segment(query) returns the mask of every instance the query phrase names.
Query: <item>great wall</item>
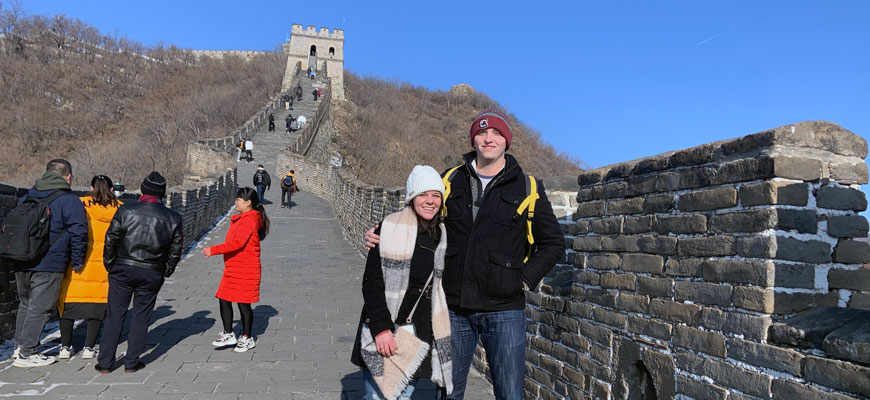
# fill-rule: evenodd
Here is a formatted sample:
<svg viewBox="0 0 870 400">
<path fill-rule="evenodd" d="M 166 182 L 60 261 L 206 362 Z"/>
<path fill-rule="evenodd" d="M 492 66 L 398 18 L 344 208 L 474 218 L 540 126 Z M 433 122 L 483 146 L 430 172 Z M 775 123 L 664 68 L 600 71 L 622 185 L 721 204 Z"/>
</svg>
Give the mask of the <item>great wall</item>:
<svg viewBox="0 0 870 400">
<path fill-rule="evenodd" d="M 537 291 L 527 293 L 526 398 L 560 399 L 870 399 L 870 249 L 867 220 L 858 213 L 867 209 L 867 200 L 859 185 L 868 183 L 867 144 L 863 138 L 830 122 L 808 120 L 740 137 L 585 171 L 577 177 L 549 177 L 542 180 L 561 223 L 569 250 Z M 362 233 L 403 204 L 403 188 L 383 188 L 360 182 L 349 170 L 331 165 L 332 110 L 330 101 L 322 101 L 293 145 L 278 154 L 277 171 L 296 169 L 300 188 L 328 200 L 349 244 L 362 253 Z M 167 205 L 181 212 L 192 234 L 186 235 L 186 244 L 206 233 L 215 220 L 228 211 L 236 186 L 235 143 L 262 125 L 269 112 L 279 107 L 277 95 L 232 136 L 189 143 L 187 165 L 191 175 L 183 185 L 172 188 Z M 343 99 L 343 31 L 293 25 L 293 39 L 282 47 L 289 58 L 282 88 L 291 89 L 300 72 L 310 65 L 330 78 L 327 99 Z M 0 323 L 4 339 L 11 339 L 16 301 L 11 274 L 0 271 Z M 0 206 L 10 207 L 24 188 L 0 186 Z M 474 367 L 486 373 L 485 355 L 479 347 Z M 311 57 L 312 47 L 330 50 L 327 56 Z"/>
</svg>

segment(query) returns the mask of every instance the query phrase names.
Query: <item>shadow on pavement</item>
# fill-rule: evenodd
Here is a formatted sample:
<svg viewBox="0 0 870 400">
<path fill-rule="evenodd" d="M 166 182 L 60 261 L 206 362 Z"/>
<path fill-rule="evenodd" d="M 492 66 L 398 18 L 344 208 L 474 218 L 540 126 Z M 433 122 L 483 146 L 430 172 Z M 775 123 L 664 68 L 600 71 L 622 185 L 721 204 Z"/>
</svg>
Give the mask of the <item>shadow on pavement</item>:
<svg viewBox="0 0 870 400">
<path fill-rule="evenodd" d="M 182 340 L 190 336 L 199 335 L 208 330 L 212 327 L 215 321 L 213 318 L 205 318 L 211 311 L 201 310 L 185 318 L 177 318 L 166 322 L 155 328 L 149 329 L 149 337 L 157 334 L 153 349 L 147 354 L 142 357 L 142 361 L 147 364 L 159 359 L 159 357 L 168 352 L 171 348 Z M 168 306 L 161 306 L 160 308 L 164 307 L 169 308 Z"/>
<path fill-rule="evenodd" d="M 253 310 L 254 318 L 254 322 L 252 330 L 252 333 L 255 338 L 263 334 L 268 327 L 270 319 L 278 314 L 278 311 L 273 307 L 269 305 L 258 305 Z"/>
</svg>

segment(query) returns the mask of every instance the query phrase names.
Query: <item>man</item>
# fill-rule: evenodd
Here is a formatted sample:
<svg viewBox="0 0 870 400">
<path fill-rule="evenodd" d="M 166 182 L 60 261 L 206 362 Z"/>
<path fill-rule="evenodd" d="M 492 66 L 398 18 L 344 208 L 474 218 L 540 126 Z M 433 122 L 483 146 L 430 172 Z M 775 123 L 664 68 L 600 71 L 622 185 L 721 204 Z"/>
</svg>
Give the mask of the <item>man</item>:
<svg viewBox="0 0 870 400">
<path fill-rule="evenodd" d="M 264 195 L 266 190 L 270 189 L 271 183 L 270 176 L 262 164 L 259 164 L 255 173 L 253 177 L 253 185 L 257 188 L 257 192 L 259 199 L 261 203 L 265 203 Z"/>
<path fill-rule="evenodd" d="M 292 114 L 288 113 L 286 117 L 285 118 L 285 129 L 287 133 L 291 133 L 292 131 L 292 124 L 294 120 Z"/>
<path fill-rule="evenodd" d="M 246 139 L 244 145 L 246 156 L 247 162 L 250 163 L 253 161 L 252 151 L 253 149 L 253 143 L 250 139 Z"/>
<path fill-rule="evenodd" d="M 508 117 L 496 110 L 486 110 L 476 117 L 470 130 L 470 141 L 474 151 L 464 155 L 464 164 L 455 170 L 451 181 L 451 192 L 445 203 L 447 211 L 446 224 L 448 245 L 443 281 L 451 318 L 453 350 L 453 375 L 454 389 L 449 398 L 462 400 L 476 345 L 481 340 L 492 375 L 493 387 L 497 399 L 522 399 L 525 356 L 525 291 L 533 289 L 564 255 L 565 249 L 561 230 L 542 185 L 537 183 L 538 198 L 531 227 L 534 243 L 530 252 L 526 229 L 527 211 L 520 217 L 516 212 L 526 196 L 528 179 L 515 159 L 504 152 L 511 146 L 512 133 Z M 371 230 L 365 235 L 370 248 L 377 239 Z"/>
<path fill-rule="evenodd" d="M 285 176 L 282 180 L 280 185 L 282 193 L 281 198 L 281 208 L 291 208 L 292 194 L 296 191 L 295 170 L 290 170 Z"/>
<path fill-rule="evenodd" d="M 61 159 L 54 159 L 47 164 L 46 171 L 25 196 L 25 198 L 49 200 L 48 209 L 50 214 L 49 231 L 50 246 L 46 254 L 38 260 L 14 263 L 17 292 L 20 301 L 16 317 L 16 327 L 14 338 L 16 349 L 13 365 L 17 367 L 37 367 L 51 364 L 56 361 L 55 357 L 46 356 L 36 352 L 45 325 L 55 308 L 66 267 L 71 264 L 75 271 L 80 271 L 84 264 L 87 247 L 87 220 L 85 208 L 77 196 L 71 192 L 72 167 L 68 161 Z"/>
<path fill-rule="evenodd" d="M 301 102 L 303 94 L 303 90 L 301 86 L 301 84 L 297 84 L 296 91 L 295 89 L 296 96 L 296 100 Z"/>
<path fill-rule="evenodd" d="M 274 114 L 272 113 L 270 113 L 268 119 L 269 124 L 268 127 L 268 131 L 271 132 L 275 130 L 275 122 Z M 288 110 L 289 108 L 289 102 L 287 103 L 288 105 Z"/>
<path fill-rule="evenodd" d="M 315 103 L 318 99 L 319 93 L 318 89 L 314 89 L 312 93 Z"/>
<path fill-rule="evenodd" d="M 155 306 L 158 292 L 162 286 L 164 278 L 172 275 L 180 259 L 183 246 L 182 217 L 178 213 L 161 204 L 166 193 L 166 181 L 158 172 L 151 172 L 141 185 L 142 195 L 138 202 L 125 203 L 116 211 L 106 234 L 103 258 L 104 265 L 109 273 L 109 288 L 107 310 L 99 356 L 95 369 L 102 374 L 111 372 L 125 319 L 132 299 L 131 320 L 127 338 L 128 346 L 124 360 L 125 372 L 130 373 L 143 369 L 145 365 L 139 358 L 146 342 L 148 324 Z"/>
</svg>

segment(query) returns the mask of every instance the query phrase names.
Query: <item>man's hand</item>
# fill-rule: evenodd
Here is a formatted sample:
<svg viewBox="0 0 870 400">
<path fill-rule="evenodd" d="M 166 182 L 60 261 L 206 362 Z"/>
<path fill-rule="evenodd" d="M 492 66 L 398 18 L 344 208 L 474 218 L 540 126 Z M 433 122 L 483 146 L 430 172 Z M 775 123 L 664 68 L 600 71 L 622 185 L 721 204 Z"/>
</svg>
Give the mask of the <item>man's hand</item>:
<svg viewBox="0 0 870 400">
<path fill-rule="evenodd" d="M 395 340 L 391 331 L 387 330 L 380 334 L 375 337 L 376 344 L 378 353 L 385 357 L 389 357 L 395 354 L 397 347 Z"/>
<path fill-rule="evenodd" d="M 380 225 L 375 225 L 366 232 L 364 238 L 365 242 L 365 246 L 369 249 L 374 248 L 379 242 L 380 236 L 375 234 L 374 232 Z"/>
</svg>

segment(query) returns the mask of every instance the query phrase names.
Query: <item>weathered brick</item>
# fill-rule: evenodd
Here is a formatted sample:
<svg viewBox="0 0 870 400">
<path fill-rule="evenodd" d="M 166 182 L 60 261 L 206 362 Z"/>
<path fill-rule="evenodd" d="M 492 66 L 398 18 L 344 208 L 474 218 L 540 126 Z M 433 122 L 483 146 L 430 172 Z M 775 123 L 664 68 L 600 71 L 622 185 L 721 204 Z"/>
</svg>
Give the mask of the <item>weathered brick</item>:
<svg viewBox="0 0 870 400">
<path fill-rule="evenodd" d="M 593 320 L 600 323 L 607 325 L 613 326 L 617 328 L 624 329 L 627 321 L 627 316 L 623 314 L 611 311 L 601 308 L 595 308 L 593 311 Z"/>
<path fill-rule="evenodd" d="M 598 289 L 591 289 L 586 291 L 586 301 L 595 304 L 607 307 L 615 308 L 616 300 L 616 293 L 613 293 L 606 290 Z"/>
<path fill-rule="evenodd" d="M 563 315 L 559 315 L 555 317 L 555 325 L 560 328 L 566 331 L 573 332 L 577 330 L 579 324 L 579 320 Z"/>
<path fill-rule="evenodd" d="M 708 282 L 743 283 L 765 287 L 769 287 L 773 286 L 775 273 L 775 268 L 773 262 L 756 262 L 737 260 L 707 260 L 702 263 L 701 267 L 703 279 Z"/>
<path fill-rule="evenodd" d="M 829 288 L 836 289 L 866 290 L 870 291 L 870 268 L 866 265 L 855 270 L 836 269 L 832 269 L 829 271 L 828 278 Z"/>
<path fill-rule="evenodd" d="M 639 276 L 641 277 L 637 277 L 636 285 L 636 289 L 639 294 L 661 297 L 673 297 L 673 279 L 667 278 L 656 278 Z"/>
<path fill-rule="evenodd" d="M 852 294 L 847 307 L 852 308 L 861 309 L 870 311 L 870 292 L 857 292 Z"/>
<path fill-rule="evenodd" d="M 680 189 L 680 173 L 676 171 L 665 171 L 658 174 L 656 178 L 656 190 L 660 192 L 667 192 L 676 190 Z"/>
<path fill-rule="evenodd" d="M 788 373 L 795 376 L 801 376 L 801 365 L 804 355 L 796 351 L 788 349 L 736 338 L 731 338 L 727 340 L 727 351 L 728 357 L 745 362 L 750 365 L 767 368 Z"/>
<path fill-rule="evenodd" d="M 604 251 L 625 252 L 639 252 L 639 247 L 637 243 L 638 239 L 637 236 L 621 235 L 616 236 L 608 236 L 603 238 L 601 246 Z"/>
<path fill-rule="evenodd" d="M 678 201 L 678 209 L 682 211 L 705 211 L 717 209 L 733 207 L 737 205 L 737 190 L 733 187 L 720 187 L 718 188 L 701 190 L 687 193 L 681 195 Z"/>
<path fill-rule="evenodd" d="M 656 299 L 652 299 L 650 303 L 650 314 L 654 317 L 680 323 L 684 323 L 690 325 L 697 325 L 699 322 L 701 307 L 695 304 L 687 304 L 664 300 Z"/>
<path fill-rule="evenodd" d="M 868 220 L 863 216 L 829 216 L 827 220 L 827 231 L 830 236 L 839 238 L 868 237 Z"/>
<path fill-rule="evenodd" d="M 697 303 L 722 306 L 729 306 L 731 302 L 732 287 L 727 285 L 722 285 L 703 282 L 680 281 L 675 283 L 675 300 L 687 300 Z"/>
<path fill-rule="evenodd" d="M 646 215 L 648 216 L 630 217 L 625 217 L 623 227 L 623 231 L 628 234 L 645 233 L 650 231 L 652 226 L 653 216 Z"/>
<path fill-rule="evenodd" d="M 818 216 L 815 210 L 780 209 L 776 209 L 776 220 L 777 218 L 776 228 L 784 231 L 794 230 L 800 233 L 809 233 L 813 234 L 817 233 L 818 227 Z"/>
<path fill-rule="evenodd" d="M 688 214 L 686 215 L 674 215 L 656 216 L 652 226 L 652 230 L 658 233 L 665 234 L 671 233 L 680 234 L 703 233 L 707 232 L 707 217 L 699 214 Z"/>
<path fill-rule="evenodd" d="M 600 363 L 605 364 L 609 364 L 611 361 L 611 351 L 609 347 L 605 347 L 597 344 L 594 344 L 591 348 L 589 354 L 591 358 Z"/>
<path fill-rule="evenodd" d="M 593 189 L 593 199 L 603 199 L 620 198 L 625 197 L 627 182 L 620 181 L 618 182 L 613 182 L 602 185 L 594 186 Z"/>
<path fill-rule="evenodd" d="M 585 235 L 589 233 L 589 220 L 578 220 L 573 225 L 573 229 L 569 230 L 569 234 L 576 236 L 577 235 Z"/>
<path fill-rule="evenodd" d="M 567 382 L 580 388 L 586 387 L 587 376 L 581 372 L 568 366 L 563 366 L 563 376 Z"/>
<path fill-rule="evenodd" d="M 647 313 L 649 302 L 649 296 L 636 295 L 627 293 L 620 293 L 617 299 L 617 308 L 630 312 Z"/>
<path fill-rule="evenodd" d="M 589 304 L 584 301 L 575 301 L 574 300 L 566 302 L 566 313 L 569 315 L 578 317 L 583 318 L 591 318 L 593 306 Z"/>
<path fill-rule="evenodd" d="M 780 259 L 802 262 L 817 263 L 827 263 L 831 262 L 831 247 L 828 243 L 816 240 L 801 240 L 789 237 L 777 236 L 776 239 L 777 248 L 775 258 Z"/>
<path fill-rule="evenodd" d="M 669 258 L 666 264 L 666 269 L 665 271 L 666 275 L 684 277 L 699 277 L 701 272 L 700 266 L 703 261 L 701 258 Z"/>
<path fill-rule="evenodd" d="M 588 252 L 596 252 L 601 251 L 602 237 L 600 236 L 579 236 L 574 239 L 572 247 L 575 251 Z"/>
<path fill-rule="evenodd" d="M 805 181 L 816 181 L 823 177 L 823 164 L 820 160 L 812 158 L 779 155 L 774 158 L 774 172 L 775 176 L 783 178 Z"/>
<path fill-rule="evenodd" d="M 810 356 L 807 356 L 804 365 L 804 378 L 809 381 L 833 388 L 852 393 L 856 393 L 865 396 L 870 396 L 870 368 L 847 362 Z"/>
<path fill-rule="evenodd" d="M 579 333 L 589 339 L 606 346 L 611 346 L 612 344 L 613 332 L 607 328 L 583 321 L 581 321 L 579 327 Z"/>
<path fill-rule="evenodd" d="M 824 186 L 818 190 L 816 195 L 817 201 L 817 206 L 821 208 L 841 210 L 865 211 L 867 207 L 867 201 L 863 192 L 857 189 L 829 186 Z"/>
<path fill-rule="evenodd" d="M 649 336 L 664 340 L 670 340 L 672 333 L 672 325 L 652 319 L 644 317 L 638 317 L 633 315 L 628 317 L 628 330 L 633 333 Z"/>
<path fill-rule="evenodd" d="M 587 353 L 590 347 L 590 343 L 588 339 L 573 333 L 563 332 L 561 335 L 561 342 L 565 345 L 582 353 Z"/>
<path fill-rule="evenodd" d="M 590 229 L 593 233 L 602 234 L 616 234 L 622 232 L 623 221 L 623 217 L 615 217 L 596 219 L 590 221 Z"/>
<path fill-rule="evenodd" d="M 776 236 L 772 235 L 766 235 L 760 236 L 754 235 L 752 236 L 738 237 L 735 244 L 735 247 L 737 255 L 750 258 L 772 258 L 775 256 L 777 248 Z"/>
<path fill-rule="evenodd" d="M 846 240 L 840 239 L 834 249 L 833 256 L 834 262 L 850 264 L 864 264 L 870 262 L 870 243 L 865 241 L 851 240 Z"/>
<path fill-rule="evenodd" d="M 801 264 L 795 264 L 775 263 L 775 286 L 789 288 L 806 288 L 810 289 L 814 288 L 815 272 L 815 268 L 813 265 Z"/>
<path fill-rule="evenodd" d="M 657 255 L 641 254 L 623 254 L 622 269 L 625 271 L 656 274 L 661 274 L 663 270 L 664 261 L 662 257 Z"/>
<path fill-rule="evenodd" d="M 645 198 L 643 206 L 643 211 L 645 214 L 664 213 L 670 212 L 674 209 L 676 198 L 674 194 L 658 194 L 656 195 L 651 195 Z"/>
<path fill-rule="evenodd" d="M 643 205 L 644 199 L 640 197 L 634 197 L 634 198 L 615 200 L 609 200 L 607 203 L 607 215 L 624 215 L 639 214 L 643 212 Z"/>
<path fill-rule="evenodd" d="M 618 268 L 620 259 L 618 255 L 614 254 L 594 254 L 587 257 L 587 267 L 594 269 L 602 269 L 606 270 Z"/>
<path fill-rule="evenodd" d="M 541 353 L 547 354 L 551 353 L 553 345 L 552 341 L 536 336 L 532 336 L 530 339 L 530 348 Z"/>
<path fill-rule="evenodd" d="M 592 189 L 590 188 L 582 188 L 584 189 L 579 189 L 576 197 L 576 201 L 579 203 L 585 202 L 591 200 L 592 200 Z"/>
<path fill-rule="evenodd" d="M 721 233 L 744 232 L 758 232 L 772 228 L 777 225 L 777 215 L 775 210 L 769 209 L 756 209 L 752 210 L 745 210 L 711 215 L 707 224 L 710 232 Z"/>
<path fill-rule="evenodd" d="M 699 238 L 681 238 L 678 242 L 678 254 L 684 256 L 727 256 L 735 254 L 734 244 L 735 238 L 728 236 L 710 236 Z"/>
<path fill-rule="evenodd" d="M 633 176 L 628 179 L 628 186 L 626 190 L 626 196 L 632 197 L 651 193 L 656 191 L 656 177 L 653 173 L 648 175 L 638 176 L 637 175 Z"/>
<path fill-rule="evenodd" d="M 735 307 L 741 308 L 747 310 L 765 313 L 772 313 L 774 310 L 774 291 L 769 288 L 759 288 L 742 286 L 738 286 L 733 289 L 732 301 Z"/>
<path fill-rule="evenodd" d="M 767 181 L 758 183 L 742 185 L 739 192 L 740 201 L 741 205 L 745 207 L 760 205 L 785 205 L 806 206 L 808 203 L 809 192 L 807 183 L 798 183 L 783 181 Z"/>
<path fill-rule="evenodd" d="M 716 308 L 708 307 L 703 307 L 701 313 L 700 326 L 708 330 L 721 331 L 727 317 L 727 313 Z"/>
<path fill-rule="evenodd" d="M 825 391 L 821 390 L 809 385 L 783 379 L 778 379 L 773 381 L 771 390 L 774 399 L 803 399 L 826 400 L 849 400 L 854 399 L 853 397 Z"/>
<path fill-rule="evenodd" d="M 549 373 L 554 376 L 561 376 L 562 370 L 562 366 L 560 362 L 556 360 L 552 359 L 548 357 L 540 357 L 540 364 L 542 368 Z"/>
<path fill-rule="evenodd" d="M 590 380 L 590 390 L 594 398 L 599 399 L 607 399 L 611 398 L 610 389 L 604 383 L 594 380 Z"/>
<path fill-rule="evenodd" d="M 636 276 L 632 274 L 627 274 L 607 273 L 600 276 L 600 283 L 601 287 L 606 288 L 629 290 L 634 290 L 635 286 Z"/>
<path fill-rule="evenodd" d="M 548 386 L 552 386 L 554 379 L 552 375 L 546 371 L 540 368 L 526 364 L 526 369 L 527 375 L 532 379 Z"/>
<path fill-rule="evenodd" d="M 605 215 L 606 202 L 599 200 L 597 201 L 589 201 L 581 202 L 578 206 L 574 216 L 576 218 L 601 217 Z"/>
<path fill-rule="evenodd" d="M 728 312 L 723 329 L 724 332 L 740 335 L 746 338 L 761 341 L 766 340 L 768 330 L 772 322 L 770 317 L 766 316 L 759 316 L 734 312 Z"/>
<path fill-rule="evenodd" d="M 731 364 L 711 359 L 704 360 L 704 369 L 705 375 L 711 378 L 715 381 L 727 387 L 737 389 L 744 393 L 754 396 L 768 398 L 772 381 L 770 377 L 759 373 L 744 370 Z"/>
<path fill-rule="evenodd" d="M 792 314 L 812 308 L 816 307 L 825 306 L 833 307 L 837 306 L 839 298 L 839 291 L 824 293 L 775 293 L 774 298 L 774 314 Z"/>
<path fill-rule="evenodd" d="M 642 252 L 663 255 L 672 255 L 676 254 L 677 244 L 678 239 L 675 237 L 652 235 L 641 235 L 638 239 L 638 244 Z"/>
<path fill-rule="evenodd" d="M 833 180 L 841 184 L 864 184 L 868 183 L 868 165 L 862 160 L 858 160 L 854 162 L 832 163 L 829 165 L 830 175 Z"/>
<path fill-rule="evenodd" d="M 707 354 L 720 357 L 724 357 L 726 353 L 725 338 L 722 334 L 695 329 L 685 326 L 679 325 L 674 327 L 673 335 L 672 339 L 674 344 Z"/>
<path fill-rule="evenodd" d="M 690 397 L 695 399 L 714 400 L 725 400 L 727 392 L 724 388 L 709 383 L 697 381 L 685 375 L 677 375 L 677 383 L 676 392 Z"/>
<path fill-rule="evenodd" d="M 584 285 L 597 286 L 599 283 L 599 274 L 593 271 L 587 270 L 576 270 L 574 273 L 573 281 L 578 284 Z"/>
<path fill-rule="evenodd" d="M 704 375 L 703 362 L 704 364 L 704 358 L 691 353 L 678 351 L 676 353 L 676 362 L 678 367 L 682 370 L 689 373 L 697 375 Z"/>
</svg>

